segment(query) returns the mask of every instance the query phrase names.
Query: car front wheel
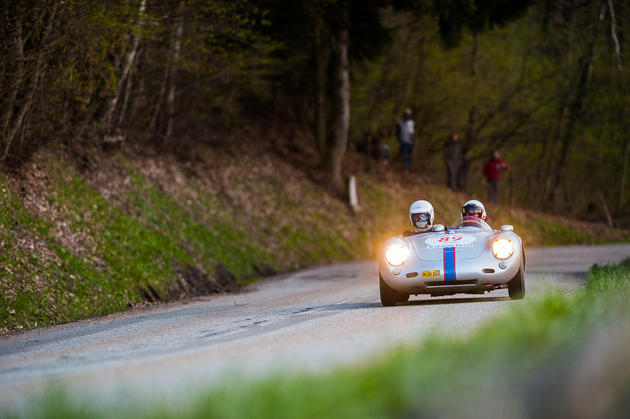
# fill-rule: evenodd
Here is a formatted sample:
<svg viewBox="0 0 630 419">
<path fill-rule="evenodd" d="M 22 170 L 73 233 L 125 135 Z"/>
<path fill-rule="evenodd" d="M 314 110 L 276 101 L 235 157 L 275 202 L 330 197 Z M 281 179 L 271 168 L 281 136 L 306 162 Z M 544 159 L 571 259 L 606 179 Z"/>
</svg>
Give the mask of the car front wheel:
<svg viewBox="0 0 630 419">
<path fill-rule="evenodd" d="M 399 302 L 403 302 L 408 300 L 409 296 L 408 294 L 400 293 L 388 286 L 379 271 L 379 278 L 380 296 L 381 302 L 383 306 L 394 306 Z"/>
<path fill-rule="evenodd" d="M 522 262 L 519 268 L 519 270 L 515 276 L 509 281 L 508 286 L 508 290 L 509 296 L 512 300 L 521 299 L 525 296 L 524 272 L 524 268 Z"/>
</svg>

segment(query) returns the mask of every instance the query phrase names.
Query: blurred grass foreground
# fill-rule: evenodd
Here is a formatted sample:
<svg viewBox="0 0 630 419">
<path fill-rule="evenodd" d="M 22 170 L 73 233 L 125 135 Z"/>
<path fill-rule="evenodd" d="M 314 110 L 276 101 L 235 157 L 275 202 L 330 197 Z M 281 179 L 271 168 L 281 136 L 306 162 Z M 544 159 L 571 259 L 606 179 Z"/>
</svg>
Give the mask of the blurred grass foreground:
<svg viewBox="0 0 630 419">
<path fill-rule="evenodd" d="M 594 266 L 588 274 L 584 290 L 570 295 L 554 291 L 523 305 L 514 306 L 509 313 L 492 321 L 472 335 L 461 338 L 432 336 L 415 348 L 398 349 L 363 367 L 338 369 L 328 374 L 279 375 L 253 382 L 236 379 L 220 387 L 201 389 L 186 400 L 170 404 L 156 399 L 139 402 L 122 401 L 115 406 L 98 407 L 56 390 L 30 403 L 28 411 L 20 414 L 33 417 L 215 417 L 223 418 L 338 417 L 432 417 L 444 418 L 467 417 L 524 418 L 528 417 L 615 418 L 627 417 L 630 407 L 630 262 L 616 266 Z"/>
</svg>

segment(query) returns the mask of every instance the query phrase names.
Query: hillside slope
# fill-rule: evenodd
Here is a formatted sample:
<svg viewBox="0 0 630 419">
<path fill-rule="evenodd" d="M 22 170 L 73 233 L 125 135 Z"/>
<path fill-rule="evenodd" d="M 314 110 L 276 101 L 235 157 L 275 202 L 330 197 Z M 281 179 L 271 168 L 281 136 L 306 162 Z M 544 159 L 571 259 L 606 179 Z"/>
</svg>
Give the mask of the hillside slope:
<svg viewBox="0 0 630 419">
<path fill-rule="evenodd" d="M 408 228 L 407 208 L 413 200 L 424 198 L 433 202 L 437 213 L 436 222 L 449 224 L 458 216 L 461 204 L 470 197 L 452 193 L 437 185 L 421 182 L 416 175 L 397 172 L 357 155 L 349 155 L 347 167 L 357 176 L 361 211 L 353 214 L 344 200 L 331 197 L 318 183 L 314 152 L 291 143 L 266 149 L 235 141 L 239 146 L 219 149 L 203 146 L 177 154 L 140 153 L 127 146 L 104 154 L 84 152 L 81 157 L 61 150 L 42 150 L 19 171 L 0 173 L 1 200 L 0 209 L 0 334 L 124 310 L 146 302 L 168 301 L 220 292 L 234 291 L 243 285 L 269 275 L 319 263 L 373 258 L 382 239 Z M 527 246 L 628 240 L 628 232 L 500 206 L 488 206 L 489 220 L 494 227 L 504 223 L 514 224 Z"/>
</svg>

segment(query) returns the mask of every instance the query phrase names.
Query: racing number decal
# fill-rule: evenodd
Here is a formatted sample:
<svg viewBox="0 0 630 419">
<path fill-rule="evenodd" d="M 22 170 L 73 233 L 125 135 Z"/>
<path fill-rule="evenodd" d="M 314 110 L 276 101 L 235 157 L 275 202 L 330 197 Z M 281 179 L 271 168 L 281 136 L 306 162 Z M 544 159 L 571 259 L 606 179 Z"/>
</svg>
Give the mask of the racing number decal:
<svg viewBox="0 0 630 419">
<path fill-rule="evenodd" d="M 462 239 L 462 237 L 460 236 L 453 236 L 449 237 L 442 237 L 437 241 L 442 242 L 456 242 Z"/>
<path fill-rule="evenodd" d="M 432 236 L 424 240 L 426 246 L 429 248 L 439 248 L 441 249 L 445 247 L 471 247 L 472 243 L 476 241 L 476 237 L 471 235 L 457 234 L 450 234 L 436 236 Z"/>
<path fill-rule="evenodd" d="M 456 280 L 456 272 L 455 251 L 455 247 L 444 247 L 443 252 L 444 280 L 447 281 L 452 280 Z"/>
</svg>

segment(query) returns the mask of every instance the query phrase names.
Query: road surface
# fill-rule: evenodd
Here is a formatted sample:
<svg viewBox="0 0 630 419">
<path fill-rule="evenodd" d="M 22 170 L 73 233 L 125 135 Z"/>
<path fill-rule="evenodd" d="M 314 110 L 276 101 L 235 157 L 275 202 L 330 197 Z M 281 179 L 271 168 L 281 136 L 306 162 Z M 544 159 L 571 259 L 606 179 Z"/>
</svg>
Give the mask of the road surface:
<svg viewBox="0 0 630 419">
<path fill-rule="evenodd" d="M 528 304 L 529 299 L 552 286 L 571 293 L 582 285 L 585 271 L 594 263 L 614 263 L 630 257 L 630 245 L 604 245 L 529 249 L 527 253 L 526 298 L 520 301 L 510 301 L 505 290 L 497 290 L 483 296 L 413 297 L 408 304 L 384 308 L 379 301 L 376 262 L 338 264 L 312 268 L 268 279 L 252 286 L 240 294 L 207 297 L 181 303 L 153 306 L 135 311 L 35 330 L 0 338 L 0 407 L 22 408 L 32 396 L 53 383 L 61 383 L 79 398 L 92 397 L 105 403 L 116 402 L 117 398 L 182 397 L 190 389 L 203 384 L 218 385 L 224 378 L 233 376 L 258 377 L 280 370 L 301 370 L 324 371 L 341 364 L 350 365 L 365 363 L 396 346 L 415 343 L 430 332 L 454 335 L 469 333 L 488 320 L 515 305 Z"/>
</svg>

